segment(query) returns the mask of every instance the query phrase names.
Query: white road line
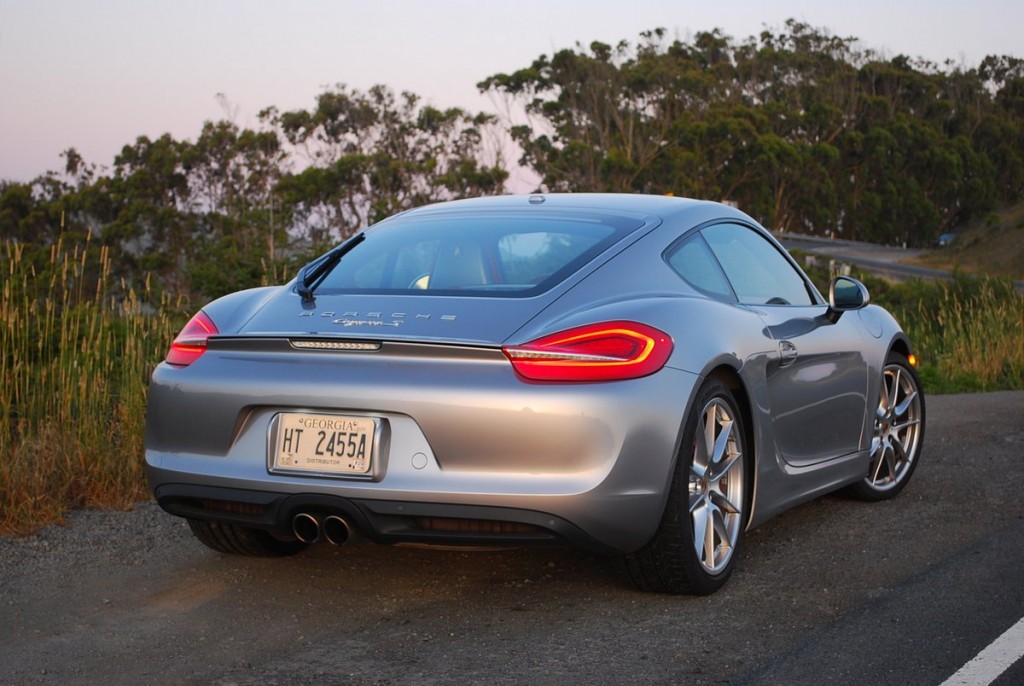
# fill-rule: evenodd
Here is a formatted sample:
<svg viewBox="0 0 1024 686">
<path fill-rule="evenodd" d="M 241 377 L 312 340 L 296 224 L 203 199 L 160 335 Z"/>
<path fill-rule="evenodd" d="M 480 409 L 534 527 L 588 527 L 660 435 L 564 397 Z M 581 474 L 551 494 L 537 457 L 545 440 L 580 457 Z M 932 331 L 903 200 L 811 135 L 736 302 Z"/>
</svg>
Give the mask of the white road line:
<svg viewBox="0 0 1024 686">
<path fill-rule="evenodd" d="M 986 686 L 994 681 L 1007 669 L 1024 656 L 1024 617 L 943 683 L 941 686 Z"/>
</svg>

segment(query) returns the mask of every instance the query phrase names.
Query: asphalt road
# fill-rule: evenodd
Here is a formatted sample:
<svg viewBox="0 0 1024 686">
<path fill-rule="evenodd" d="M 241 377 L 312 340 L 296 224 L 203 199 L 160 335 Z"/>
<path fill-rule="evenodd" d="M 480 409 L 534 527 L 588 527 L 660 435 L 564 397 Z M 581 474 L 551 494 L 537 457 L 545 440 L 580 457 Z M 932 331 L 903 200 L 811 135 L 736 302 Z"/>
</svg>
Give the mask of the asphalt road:
<svg viewBox="0 0 1024 686">
<path fill-rule="evenodd" d="M 0 684 L 565 684 L 940 684 L 1024 614 L 1024 392 L 930 397 L 923 460 L 906 492 L 893 501 L 871 505 L 832 495 L 790 511 L 748 535 L 737 573 L 722 591 L 708 599 L 641 594 L 609 574 L 602 559 L 566 548 L 476 553 L 380 547 L 361 542 L 344 548 L 318 547 L 294 559 L 262 560 L 217 555 L 193 541 L 184 525 L 147 503 L 128 513 L 81 512 L 33 537 L 0 541 Z M 1024 669 L 1019 661 L 996 684 L 1019 684 Z"/>
<path fill-rule="evenodd" d="M 787 250 L 799 249 L 809 254 L 833 258 L 838 262 L 854 265 L 878 275 L 899 281 L 915 278 L 930 280 L 952 280 L 953 272 L 905 263 L 927 251 L 920 249 L 908 249 L 862 242 L 837 239 L 833 240 L 819 237 L 785 233 L 775 235 Z M 1024 293 L 1024 281 L 1017 280 L 1015 285 L 1018 292 Z"/>
<path fill-rule="evenodd" d="M 775 234 L 787 250 L 798 249 L 807 253 L 831 257 L 837 261 L 857 265 L 875 272 L 898 279 L 905 279 L 913 277 L 931 279 L 948 279 L 953 276 L 947 271 L 927 268 L 902 263 L 926 251 L 918 249 L 908 249 L 839 239 L 831 240 L 818 237 L 787 234 Z"/>
</svg>

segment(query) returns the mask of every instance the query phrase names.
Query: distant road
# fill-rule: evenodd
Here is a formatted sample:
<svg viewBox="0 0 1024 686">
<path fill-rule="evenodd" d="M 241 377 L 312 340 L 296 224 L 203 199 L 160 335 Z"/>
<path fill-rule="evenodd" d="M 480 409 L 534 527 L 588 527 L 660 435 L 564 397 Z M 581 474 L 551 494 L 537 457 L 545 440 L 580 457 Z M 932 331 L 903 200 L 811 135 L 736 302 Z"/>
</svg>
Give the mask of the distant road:
<svg viewBox="0 0 1024 686">
<path fill-rule="evenodd" d="M 879 275 L 897 280 L 904 280 L 912 278 L 952 280 L 952 271 L 923 267 L 903 263 L 926 252 L 922 249 L 910 249 L 839 239 L 831 239 L 812 236 L 776 233 L 776 237 L 787 250 L 798 249 L 811 254 L 829 256 L 840 262 L 858 266 Z M 1024 293 L 1024 281 L 1015 281 L 1017 292 Z"/>
<path fill-rule="evenodd" d="M 913 259 L 926 251 L 919 249 L 906 249 L 869 243 L 789 234 L 775 234 L 787 250 L 798 249 L 805 252 L 818 255 L 827 255 L 839 261 L 860 266 L 882 275 L 900 279 L 905 279 L 914 277 L 932 279 L 951 279 L 952 275 L 948 271 L 903 264 L 904 260 Z"/>
</svg>

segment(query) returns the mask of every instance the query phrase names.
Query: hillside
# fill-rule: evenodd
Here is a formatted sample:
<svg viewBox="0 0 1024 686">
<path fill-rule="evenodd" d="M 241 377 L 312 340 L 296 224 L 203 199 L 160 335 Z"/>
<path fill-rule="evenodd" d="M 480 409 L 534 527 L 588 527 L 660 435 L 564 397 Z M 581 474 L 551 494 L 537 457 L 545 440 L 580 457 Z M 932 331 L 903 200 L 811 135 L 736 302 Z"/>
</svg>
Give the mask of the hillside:
<svg viewBox="0 0 1024 686">
<path fill-rule="evenodd" d="M 1007 276 L 1019 280 L 1024 279 L 1024 203 L 1020 203 L 991 214 L 986 219 L 973 222 L 964 229 L 958 232 L 955 241 L 948 247 L 933 249 L 908 262 L 930 267 L 952 270 L 957 269 L 971 273 Z"/>
</svg>

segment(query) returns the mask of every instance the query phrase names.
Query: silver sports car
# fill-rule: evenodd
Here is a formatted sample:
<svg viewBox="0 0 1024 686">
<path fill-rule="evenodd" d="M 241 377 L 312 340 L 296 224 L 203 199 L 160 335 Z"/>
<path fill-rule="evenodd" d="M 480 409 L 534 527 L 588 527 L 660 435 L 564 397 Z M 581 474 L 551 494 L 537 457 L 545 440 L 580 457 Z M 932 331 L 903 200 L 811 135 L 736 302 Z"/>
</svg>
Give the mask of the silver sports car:
<svg viewBox="0 0 1024 686">
<path fill-rule="evenodd" d="M 204 307 L 184 328 L 151 378 L 145 450 L 148 476 L 160 507 L 187 519 L 197 539 L 216 551 L 252 555 L 290 555 L 321 539 L 337 545 L 359 534 L 380 543 L 504 546 L 561 543 L 615 555 L 639 588 L 670 593 L 711 593 L 727 581 L 745 531 L 792 506 L 839 488 L 870 501 L 893 497 L 907 484 L 919 460 L 925 425 L 925 403 L 908 340 L 892 316 L 870 302 L 863 284 L 838 276 L 825 299 L 768 232 L 743 213 L 718 203 L 643 195 L 531 195 L 457 201 L 410 210 L 369 227 L 303 268 L 291 284 L 230 294 Z"/>
</svg>

